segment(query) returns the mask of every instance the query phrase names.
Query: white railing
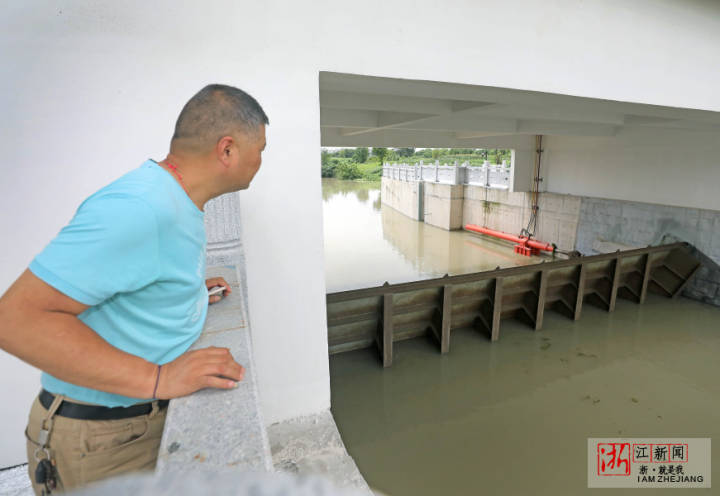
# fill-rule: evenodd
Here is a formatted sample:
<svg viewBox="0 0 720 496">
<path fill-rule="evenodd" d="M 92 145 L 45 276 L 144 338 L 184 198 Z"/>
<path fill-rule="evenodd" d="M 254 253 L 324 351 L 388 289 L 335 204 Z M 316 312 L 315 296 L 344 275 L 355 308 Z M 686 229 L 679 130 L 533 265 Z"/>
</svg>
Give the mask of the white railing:
<svg viewBox="0 0 720 496">
<path fill-rule="evenodd" d="M 467 184 L 502 189 L 509 189 L 511 176 L 511 169 L 505 161 L 499 165 L 491 165 L 487 161 L 482 166 L 472 166 L 466 162 L 460 165 L 457 161 L 454 165 L 444 164 L 440 165 L 438 161 L 431 165 L 425 164 L 421 161 L 415 164 L 397 163 L 391 164 L 386 162 L 383 166 L 383 177 L 406 181 L 421 181 L 457 185 Z"/>
</svg>

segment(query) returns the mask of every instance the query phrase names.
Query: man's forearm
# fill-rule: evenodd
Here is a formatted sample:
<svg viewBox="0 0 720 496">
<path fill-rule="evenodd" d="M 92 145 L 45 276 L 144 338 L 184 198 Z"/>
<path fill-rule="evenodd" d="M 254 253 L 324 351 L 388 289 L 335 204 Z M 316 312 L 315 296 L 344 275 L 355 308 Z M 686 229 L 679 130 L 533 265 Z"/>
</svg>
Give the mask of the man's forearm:
<svg viewBox="0 0 720 496">
<path fill-rule="evenodd" d="M 122 351 L 110 345 L 75 316 L 69 313 L 53 311 L 11 309 L 0 306 L 0 348 L 61 380 L 85 387 L 136 398 L 152 398 L 157 366 L 141 358 Z"/>
<path fill-rule="evenodd" d="M 0 299 L 0 348 L 66 382 L 94 389 L 136 398 L 150 398 L 156 393 L 158 399 L 168 399 L 184 396 L 204 388 L 232 389 L 243 378 L 244 368 L 236 362 L 227 348 L 210 347 L 186 352 L 171 362 L 163 365 L 161 374 L 157 366 L 141 358 L 124 352 L 110 345 L 76 317 L 89 307 L 59 292 L 26 270 Z M 222 279 L 221 284 L 227 287 L 227 283 Z"/>
</svg>

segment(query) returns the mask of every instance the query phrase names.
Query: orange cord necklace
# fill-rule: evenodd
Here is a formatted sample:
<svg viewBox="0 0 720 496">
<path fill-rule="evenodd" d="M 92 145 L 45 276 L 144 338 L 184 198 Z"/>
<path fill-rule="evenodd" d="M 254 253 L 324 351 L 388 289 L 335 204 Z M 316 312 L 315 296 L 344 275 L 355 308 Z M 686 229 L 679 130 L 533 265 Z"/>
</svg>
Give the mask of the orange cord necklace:
<svg viewBox="0 0 720 496">
<path fill-rule="evenodd" d="M 178 179 L 180 184 L 188 196 L 190 196 L 186 186 L 181 175 L 178 170 L 176 166 L 167 162 L 165 162 L 165 164 L 170 170 Z"/>
</svg>

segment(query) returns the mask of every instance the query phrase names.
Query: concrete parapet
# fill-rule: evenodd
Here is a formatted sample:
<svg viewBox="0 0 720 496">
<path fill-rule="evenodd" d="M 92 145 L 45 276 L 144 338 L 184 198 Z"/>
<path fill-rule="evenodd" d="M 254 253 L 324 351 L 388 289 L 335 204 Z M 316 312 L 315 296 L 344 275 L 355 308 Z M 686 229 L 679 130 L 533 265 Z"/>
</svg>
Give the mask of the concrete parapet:
<svg viewBox="0 0 720 496">
<path fill-rule="evenodd" d="M 268 429 L 274 466 L 277 471 L 304 476 L 315 476 L 320 475 L 327 478 L 338 488 L 351 488 L 357 490 L 359 494 L 373 495 L 371 491 L 358 469 L 354 461 L 347 453 L 330 410 L 320 413 L 270 425 Z"/>
<path fill-rule="evenodd" d="M 195 349 L 216 346 L 229 348 L 235 359 L 246 368 L 245 377 L 234 390 L 201 390 L 189 396 L 173 400 L 170 405 L 158 458 L 157 470 L 158 474 L 202 469 L 218 471 L 257 470 L 272 470 L 272 458 L 260 407 L 250 333 L 240 281 L 234 266 L 208 268 L 207 277 L 223 276 L 234 291 L 210 308 L 202 336 L 191 348 Z"/>
<path fill-rule="evenodd" d="M 205 226 L 207 242 L 207 249 L 206 254 L 207 266 L 236 265 L 241 251 L 242 229 L 239 221 L 240 215 L 240 203 L 238 193 L 229 193 L 208 201 L 205 206 Z"/>
<path fill-rule="evenodd" d="M 152 475 L 131 474 L 80 490 L 82 494 L 127 494 L 126 490 L 131 487 L 141 490 L 138 494 L 198 494 L 195 489 L 179 492 L 181 485 L 166 493 L 158 492 L 157 488 L 168 488 L 167 482 L 186 478 L 201 477 L 205 484 L 203 492 L 220 493 L 227 492 L 219 480 L 236 481 L 232 494 L 256 494 L 237 491 L 248 478 L 248 473 L 283 471 L 305 476 L 322 476 L 318 483 L 327 489 L 324 494 L 345 494 L 368 495 L 372 494 L 354 462 L 345 449 L 330 411 L 275 424 L 266 430 L 260 406 L 246 306 L 247 291 L 242 270 L 237 271 L 235 266 L 208 267 L 207 277 L 223 276 L 233 289 L 232 293 L 210 307 L 202 335 L 192 349 L 216 346 L 229 348 L 236 360 L 246 368 L 245 377 L 234 390 L 201 390 L 189 396 L 172 400 L 170 404 L 158 458 L 156 473 Z M 33 493 L 27 473 L 27 465 L 0 472 L 0 495 L 29 496 Z M 262 480 L 265 488 L 281 487 L 296 490 L 302 489 L 303 480 L 269 475 Z M 245 266 L 241 251 L 239 257 L 240 267 Z M 340 491 L 337 487 L 344 487 L 348 492 Z"/>
<path fill-rule="evenodd" d="M 512 178 L 512 171 L 510 166 L 504 162 L 499 165 L 492 165 L 487 162 L 480 166 L 472 166 L 467 163 L 460 164 L 456 161 L 454 165 L 445 164 L 441 165 L 437 162 L 433 165 L 426 165 L 421 162 L 413 165 L 407 164 L 392 164 L 384 163 L 383 168 L 383 177 L 404 181 L 420 181 L 459 185 L 470 184 L 502 189 L 510 189 Z"/>
</svg>

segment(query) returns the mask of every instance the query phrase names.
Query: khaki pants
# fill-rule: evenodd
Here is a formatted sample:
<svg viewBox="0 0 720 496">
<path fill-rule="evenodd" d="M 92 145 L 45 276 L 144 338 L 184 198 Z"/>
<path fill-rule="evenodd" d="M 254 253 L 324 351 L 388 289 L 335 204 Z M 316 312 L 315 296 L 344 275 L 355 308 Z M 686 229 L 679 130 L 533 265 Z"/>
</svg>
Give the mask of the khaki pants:
<svg viewBox="0 0 720 496">
<path fill-rule="evenodd" d="M 54 460 L 57 473 L 57 488 L 52 492 L 63 492 L 102 479 L 133 471 L 153 470 L 155 467 L 166 415 L 167 409 L 157 409 L 146 415 L 126 419 L 102 421 L 78 420 L 55 415 L 52 420 L 48 444 L 49 456 Z M 36 457 L 37 443 L 43 423 L 48 417 L 48 412 L 36 398 L 32 406 L 26 431 L 29 474 L 35 493 L 40 495 L 44 485 L 35 483 L 35 471 L 38 464 Z"/>
</svg>

